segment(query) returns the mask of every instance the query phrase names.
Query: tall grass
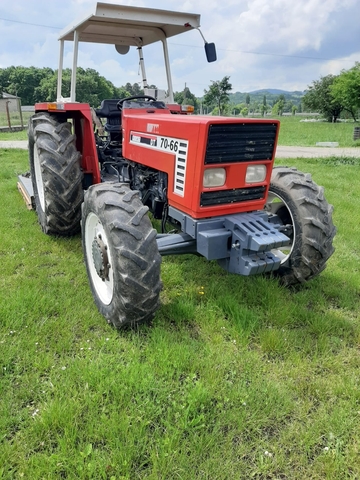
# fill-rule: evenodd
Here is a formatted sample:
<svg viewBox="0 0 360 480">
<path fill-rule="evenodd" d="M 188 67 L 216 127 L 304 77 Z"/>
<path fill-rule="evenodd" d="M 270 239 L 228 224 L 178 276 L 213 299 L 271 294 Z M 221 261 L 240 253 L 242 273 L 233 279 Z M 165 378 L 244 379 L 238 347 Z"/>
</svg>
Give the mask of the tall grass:
<svg viewBox="0 0 360 480">
<path fill-rule="evenodd" d="M 5 479 L 220 479 L 360 479 L 359 446 L 360 416 L 359 354 L 360 338 L 360 257 L 357 206 L 360 200 L 358 166 L 325 159 L 290 160 L 285 163 L 313 173 L 314 180 L 325 186 L 328 199 L 335 205 L 334 219 L 339 231 L 335 240 L 336 251 L 322 275 L 297 292 L 284 289 L 274 280 L 260 276 L 245 278 L 226 273 L 213 262 L 190 256 L 164 258 L 162 266 L 162 305 L 152 325 L 133 331 L 118 332 L 108 326 L 96 310 L 87 283 L 79 236 L 69 239 L 49 237 L 41 233 L 35 213 L 27 210 L 16 188 L 16 175 L 27 169 L 26 151 L 0 150 L 0 192 L 3 207 L 0 249 L 1 268 L 0 327 L 0 478 Z"/>
</svg>

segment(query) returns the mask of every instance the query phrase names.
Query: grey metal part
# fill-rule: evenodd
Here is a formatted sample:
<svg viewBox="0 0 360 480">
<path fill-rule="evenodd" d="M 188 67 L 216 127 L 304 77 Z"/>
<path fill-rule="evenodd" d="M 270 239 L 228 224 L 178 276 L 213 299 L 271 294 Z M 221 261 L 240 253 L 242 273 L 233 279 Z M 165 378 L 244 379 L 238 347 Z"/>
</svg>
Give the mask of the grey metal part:
<svg viewBox="0 0 360 480">
<path fill-rule="evenodd" d="M 168 255 L 191 254 L 197 254 L 196 244 L 196 240 L 188 234 L 184 233 L 179 234 L 158 234 L 156 238 L 159 252 L 162 256 Z"/>
<path fill-rule="evenodd" d="M 30 197 L 34 197 L 34 195 L 32 183 L 30 175 L 26 176 L 27 175 L 18 175 L 18 179 L 19 181 L 27 192 L 29 196 Z"/>
<path fill-rule="evenodd" d="M 26 202 L 29 209 L 35 208 L 35 204 L 33 187 L 30 175 L 19 175 L 18 178 L 18 187 Z"/>
<path fill-rule="evenodd" d="M 169 235 L 162 236 L 158 241 L 160 251 L 166 247 L 168 253 L 171 249 L 171 254 L 182 253 L 195 253 L 184 250 L 181 246 L 182 241 L 192 248 L 197 252 L 209 260 L 218 260 L 219 264 L 229 272 L 244 275 L 258 274 L 275 270 L 279 268 L 281 260 L 271 251 L 290 244 L 289 238 L 280 231 L 281 223 L 276 223 L 276 216 L 270 215 L 264 211 L 260 211 L 230 215 L 208 219 L 197 220 L 169 206 L 169 215 L 179 222 L 184 233 L 176 235 L 176 240 L 170 245 Z"/>
<path fill-rule="evenodd" d="M 212 230 L 206 230 L 198 233 L 197 238 L 197 249 L 199 253 L 209 260 L 212 260 L 221 258 L 225 258 L 229 256 L 229 242 L 232 236 L 232 232 L 223 228 L 217 228 Z"/>
</svg>

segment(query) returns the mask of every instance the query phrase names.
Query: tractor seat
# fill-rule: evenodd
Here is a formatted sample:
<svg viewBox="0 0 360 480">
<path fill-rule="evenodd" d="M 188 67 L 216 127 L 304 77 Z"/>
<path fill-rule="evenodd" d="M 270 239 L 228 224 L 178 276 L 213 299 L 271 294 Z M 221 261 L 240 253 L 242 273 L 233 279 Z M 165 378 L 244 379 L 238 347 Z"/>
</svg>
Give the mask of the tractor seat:
<svg viewBox="0 0 360 480">
<path fill-rule="evenodd" d="M 104 126 L 105 131 L 112 133 L 120 133 L 121 117 L 121 113 L 117 107 L 117 103 L 119 102 L 119 99 L 104 99 L 101 103 L 100 108 L 95 110 L 96 115 L 100 118 L 106 118 L 106 122 Z"/>
</svg>

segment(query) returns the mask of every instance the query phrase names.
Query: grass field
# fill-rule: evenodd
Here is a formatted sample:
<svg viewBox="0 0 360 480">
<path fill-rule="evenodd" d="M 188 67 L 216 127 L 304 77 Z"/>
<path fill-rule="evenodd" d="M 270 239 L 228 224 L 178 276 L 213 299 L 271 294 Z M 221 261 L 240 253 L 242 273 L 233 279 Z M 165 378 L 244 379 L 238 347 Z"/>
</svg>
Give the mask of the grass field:
<svg viewBox="0 0 360 480">
<path fill-rule="evenodd" d="M 338 142 L 340 147 L 351 147 L 360 146 L 360 141 L 353 141 L 354 126 L 359 126 L 359 123 L 349 122 L 332 123 L 324 122 L 307 122 L 301 121 L 305 117 L 293 116 L 280 117 L 281 127 L 279 137 L 279 144 L 289 146 L 316 146 L 316 142 Z"/>
<path fill-rule="evenodd" d="M 27 135 L 27 131 L 25 128 L 25 130 L 14 132 L 0 132 L 0 141 L 12 141 L 23 140 L 27 140 L 28 136 Z"/>
<path fill-rule="evenodd" d="M 352 122 L 331 124 L 326 122 L 300 122 L 305 117 L 293 116 L 279 117 L 281 124 L 279 139 L 279 144 L 289 146 L 315 146 L 317 142 L 338 142 L 340 147 L 360 147 L 360 141 L 353 141 L 354 126 L 360 125 Z M 20 132 L 7 132 L 9 133 L 0 132 L 0 141 L 11 140 L 27 140 L 27 131 Z M 29 112 L 23 115 L 30 115 Z M 25 124 L 27 125 L 27 118 Z"/>
<path fill-rule="evenodd" d="M 274 280 L 261 277 L 244 278 L 227 274 L 214 263 L 190 256 L 164 258 L 162 266 L 162 305 L 152 325 L 135 331 L 117 332 L 109 326 L 96 310 L 88 287 L 79 237 L 65 239 L 48 237 L 41 233 L 35 213 L 27 210 L 16 188 L 16 175 L 27 169 L 27 152 L 16 150 L 0 150 L 0 193 L 2 201 L 0 300 L 0 479 L 95 479 L 114 480 L 153 479 L 185 480 L 274 479 L 360 479 L 360 322 L 360 263 L 358 205 L 360 201 L 359 164 L 349 165 L 346 159 L 289 160 L 280 162 L 312 173 L 314 180 L 325 186 L 328 200 L 335 205 L 334 222 L 337 226 L 336 251 L 322 275 L 297 292 L 286 290 Z"/>
</svg>

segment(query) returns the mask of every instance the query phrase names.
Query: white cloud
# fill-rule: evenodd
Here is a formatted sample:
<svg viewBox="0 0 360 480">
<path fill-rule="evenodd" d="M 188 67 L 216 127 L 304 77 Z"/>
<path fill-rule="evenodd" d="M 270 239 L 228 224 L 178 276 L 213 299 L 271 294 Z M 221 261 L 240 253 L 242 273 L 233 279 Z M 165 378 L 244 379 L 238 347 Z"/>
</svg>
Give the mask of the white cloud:
<svg viewBox="0 0 360 480">
<path fill-rule="evenodd" d="M 358 24 L 359 0 L 304 0 L 298 2 L 280 0 L 187 0 L 122 0 L 123 4 L 200 13 L 203 34 L 208 41 L 215 41 L 218 51 L 218 61 L 207 65 L 203 49 L 203 42 L 198 32 L 190 32 L 184 36 L 171 38 L 169 42 L 174 88 L 179 91 L 186 83 L 195 94 L 201 95 L 211 82 L 229 74 L 234 90 L 250 91 L 260 88 L 304 89 L 314 80 L 329 73 L 337 74 L 343 69 L 350 68 L 359 59 L 360 31 Z M 58 66 L 58 45 L 57 38 L 60 31 L 57 27 L 64 28 L 74 19 L 87 13 L 96 3 L 92 0 L 53 0 L 41 3 L 37 0 L 18 0 L 9 8 L 4 3 L 0 3 L 0 28 L 1 32 L 0 69 L 11 65 L 38 66 L 48 66 L 54 69 Z M 81 44 L 78 63 L 85 68 L 94 68 L 118 86 L 139 81 L 137 51 L 120 58 L 110 46 Z M 144 49 L 148 81 L 162 87 L 164 77 L 160 54 L 151 49 Z M 71 66 L 72 60 L 70 43 L 66 48 L 65 66 Z M 26 23 L 32 23 L 49 27 L 36 27 Z M 4 18 L 24 23 L 7 22 Z M 119 0 L 108 0 L 109 3 L 119 3 Z"/>
<path fill-rule="evenodd" d="M 354 66 L 355 62 L 359 62 L 360 56 L 360 48 L 357 52 L 345 57 L 329 61 L 322 65 L 320 69 L 319 69 L 321 76 L 325 76 L 329 74 L 337 75 L 340 71 L 344 69 L 348 69 Z"/>
</svg>

